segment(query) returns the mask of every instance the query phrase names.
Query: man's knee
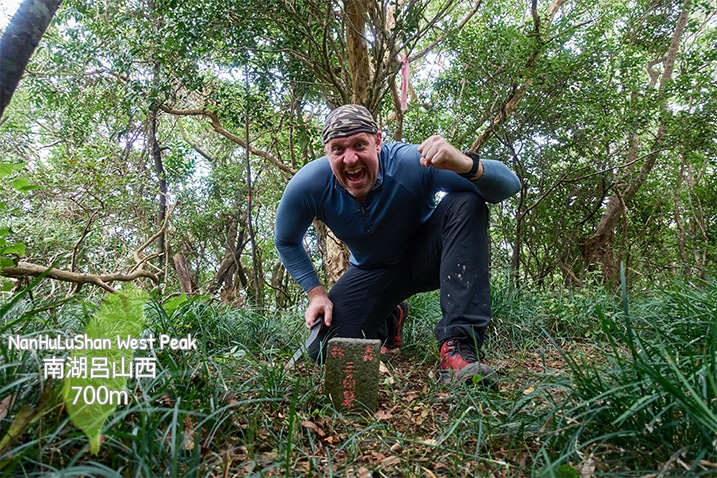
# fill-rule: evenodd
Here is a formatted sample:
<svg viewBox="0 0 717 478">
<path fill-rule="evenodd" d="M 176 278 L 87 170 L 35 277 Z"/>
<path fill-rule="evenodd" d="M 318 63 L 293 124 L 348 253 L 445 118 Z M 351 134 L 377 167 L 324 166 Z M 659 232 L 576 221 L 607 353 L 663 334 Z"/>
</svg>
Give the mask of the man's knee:
<svg viewBox="0 0 717 478">
<path fill-rule="evenodd" d="M 463 192 L 456 192 L 448 193 L 441 201 L 441 205 L 445 204 L 447 217 L 459 221 L 478 221 L 487 223 L 488 215 L 488 209 L 485 200 L 478 194 L 474 192 L 465 191 Z"/>
</svg>

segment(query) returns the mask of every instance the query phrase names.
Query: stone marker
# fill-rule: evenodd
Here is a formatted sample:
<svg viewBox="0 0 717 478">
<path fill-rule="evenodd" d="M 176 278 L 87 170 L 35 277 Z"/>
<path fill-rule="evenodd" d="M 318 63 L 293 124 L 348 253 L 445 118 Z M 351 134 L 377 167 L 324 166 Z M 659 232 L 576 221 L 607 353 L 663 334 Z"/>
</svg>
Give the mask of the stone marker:
<svg viewBox="0 0 717 478">
<path fill-rule="evenodd" d="M 376 411 L 378 404 L 378 394 L 380 351 L 381 340 L 356 339 L 352 338 L 334 338 L 328 341 L 327 348 L 324 390 L 335 409 L 344 412 L 359 411 L 364 408 L 372 413 Z"/>
</svg>

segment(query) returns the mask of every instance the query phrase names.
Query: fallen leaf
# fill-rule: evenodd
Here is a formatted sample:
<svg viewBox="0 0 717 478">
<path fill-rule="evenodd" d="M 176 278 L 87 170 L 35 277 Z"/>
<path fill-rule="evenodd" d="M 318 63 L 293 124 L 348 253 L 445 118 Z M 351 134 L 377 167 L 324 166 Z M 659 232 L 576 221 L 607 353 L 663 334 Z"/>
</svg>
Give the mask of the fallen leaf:
<svg viewBox="0 0 717 478">
<path fill-rule="evenodd" d="M 404 404 L 409 405 L 416 401 L 418 397 L 418 394 L 414 393 L 409 393 L 401 397 L 401 400 Z"/>
<path fill-rule="evenodd" d="M 380 374 L 385 376 L 385 383 L 389 385 L 392 385 L 396 382 L 388 369 L 383 362 L 379 362 L 379 372 Z"/>
<path fill-rule="evenodd" d="M 436 476 L 432 471 L 422 466 L 421 469 L 423 470 L 424 474 L 424 476 L 427 476 L 431 478 L 435 478 Z"/>
<path fill-rule="evenodd" d="M 375 413 L 375 418 L 380 421 L 381 420 L 387 420 L 392 418 L 392 415 L 390 411 L 384 410 L 380 410 Z"/>
<path fill-rule="evenodd" d="M 322 439 L 323 442 L 330 444 L 332 444 L 340 442 L 341 440 L 338 436 L 332 435 Z"/>
<path fill-rule="evenodd" d="M 302 421 L 301 424 L 303 427 L 311 430 L 317 434 L 321 437 L 323 437 L 326 435 L 322 428 L 320 426 L 313 422 L 309 421 Z"/>
<path fill-rule="evenodd" d="M 362 455 L 364 459 L 370 462 L 376 463 L 380 463 L 384 461 L 386 457 L 383 453 L 375 451 L 376 450 L 370 450 L 368 451 L 363 453 Z"/>
<path fill-rule="evenodd" d="M 0 402 L 0 420 L 4 419 L 7 415 L 9 409 L 11 408 L 14 397 L 14 395 L 8 395 L 7 397 Z"/>
<path fill-rule="evenodd" d="M 579 472 L 581 477 L 592 477 L 596 469 L 596 465 L 592 457 L 588 457 L 586 460 L 579 465 Z"/>
<path fill-rule="evenodd" d="M 318 429 L 318 425 L 310 421 L 302 421 L 301 424 L 304 428 L 307 428 L 312 430 L 313 431 L 317 431 Z"/>
<path fill-rule="evenodd" d="M 195 446 L 194 433 L 194 426 L 192 422 L 191 418 L 188 414 L 185 418 L 184 423 L 183 441 L 182 448 L 189 451 L 193 450 Z"/>
<path fill-rule="evenodd" d="M 372 476 L 373 474 L 370 470 L 364 467 L 360 467 L 356 472 L 355 476 L 356 476 L 360 478 L 368 478 Z"/>
</svg>

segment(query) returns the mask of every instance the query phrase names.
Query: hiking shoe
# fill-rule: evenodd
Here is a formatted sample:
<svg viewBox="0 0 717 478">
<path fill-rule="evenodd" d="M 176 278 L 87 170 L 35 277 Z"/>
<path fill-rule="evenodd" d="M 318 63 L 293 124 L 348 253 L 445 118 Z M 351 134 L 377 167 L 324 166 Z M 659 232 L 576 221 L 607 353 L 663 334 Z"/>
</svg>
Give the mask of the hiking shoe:
<svg viewBox="0 0 717 478">
<path fill-rule="evenodd" d="M 396 308 L 387 319 L 389 330 L 389 337 L 385 344 L 381 347 L 381 353 L 385 354 L 386 353 L 393 349 L 399 349 L 402 345 L 402 335 L 401 335 L 403 323 L 408 315 L 409 310 L 409 306 L 408 302 L 404 300 L 396 306 Z"/>
<path fill-rule="evenodd" d="M 444 383 L 449 383 L 455 380 L 464 381 L 470 383 L 484 382 L 490 386 L 494 379 L 494 369 L 488 365 L 480 363 L 473 342 L 471 338 L 460 338 L 446 341 L 441 345 L 440 352 L 440 356 L 441 360 L 439 368 L 439 372 L 441 379 Z"/>
</svg>

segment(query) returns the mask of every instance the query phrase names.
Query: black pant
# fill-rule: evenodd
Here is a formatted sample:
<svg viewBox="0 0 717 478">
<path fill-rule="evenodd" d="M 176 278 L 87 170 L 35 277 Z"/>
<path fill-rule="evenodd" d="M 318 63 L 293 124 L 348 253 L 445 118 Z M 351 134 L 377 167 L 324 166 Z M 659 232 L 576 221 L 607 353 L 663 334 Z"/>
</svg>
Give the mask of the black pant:
<svg viewBox="0 0 717 478">
<path fill-rule="evenodd" d="M 386 340 L 388 333 L 387 318 L 399 302 L 417 293 L 440 289 L 441 320 L 435 326 L 434 333 L 439 344 L 453 338 L 467 337 L 481 347 L 491 316 L 489 280 L 488 221 L 488 210 L 483 199 L 475 192 L 456 192 L 445 195 L 428 221 L 421 227 L 402 262 L 394 266 L 383 268 L 363 268 L 351 265 L 328 293 L 334 305 L 332 326 L 328 329 L 324 328 L 309 349 L 310 356 L 316 361 L 325 358 L 325 341 L 333 337 L 361 338 Z"/>
</svg>

